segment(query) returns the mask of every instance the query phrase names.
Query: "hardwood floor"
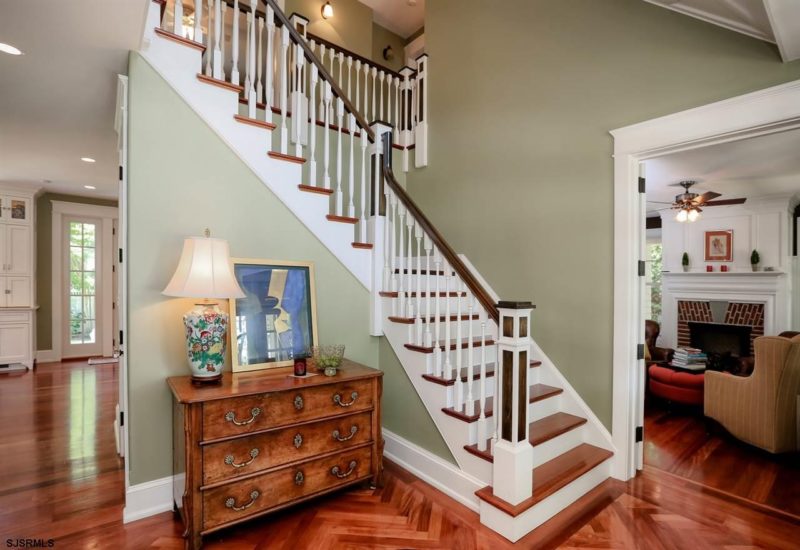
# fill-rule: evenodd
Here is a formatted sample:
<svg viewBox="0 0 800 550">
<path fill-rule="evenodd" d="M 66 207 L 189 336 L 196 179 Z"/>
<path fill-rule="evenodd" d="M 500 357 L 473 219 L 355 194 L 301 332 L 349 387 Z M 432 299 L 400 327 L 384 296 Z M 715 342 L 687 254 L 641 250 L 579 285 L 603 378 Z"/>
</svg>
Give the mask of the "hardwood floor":
<svg viewBox="0 0 800 550">
<path fill-rule="evenodd" d="M 721 430 L 715 430 L 708 434 L 701 410 L 676 407 L 671 410 L 664 404 L 655 399 L 648 400 L 645 417 L 645 463 L 654 467 L 712 488 L 800 518 L 800 453 L 775 455 L 743 443 Z"/>
<path fill-rule="evenodd" d="M 795 548 L 800 535 L 800 523 L 784 520 L 703 490 L 695 484 L 651 467 L 630 483 L 608 481 L 594 492 L 593 505 L 575 517 L 552 521 L 514 545 L 481 525 L 476 514 L 397 466 L 388 463 L 385 487 L 374 491 L 364 487 L 338 493 L 207 537 L 205 548 L 290 550 L 316 549 L 417 548 L 459 549 L 546 548 L 693 548 Z M 122 463 L 116 456 L 111 428 L 116 397 L 116 365 L 89 366 L 84 362 L 39 366 L 35 373 L 0 375 L 0 546 L 8 539 L 28 538 L 55 539 L 55 548 L 183 549 L 182 527 L 170 511 L 123 526 L 121 519 L 123 482 Z"/>
</svg>

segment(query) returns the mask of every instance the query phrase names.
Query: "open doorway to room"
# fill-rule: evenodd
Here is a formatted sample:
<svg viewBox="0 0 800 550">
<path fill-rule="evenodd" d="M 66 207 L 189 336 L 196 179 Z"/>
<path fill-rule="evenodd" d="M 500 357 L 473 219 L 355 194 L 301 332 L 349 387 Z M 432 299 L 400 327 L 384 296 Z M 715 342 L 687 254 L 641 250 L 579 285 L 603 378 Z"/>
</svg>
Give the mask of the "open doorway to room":
<svg viewBox="0 0 800 550">
<path fill-rule="evenodd" d="M 653 156 L 641 162 L 646 182 L 646 219 L 644 236 L 645 284 L 641 299 L 645 346 L 643 374 L 643 466 L 662 470 L 739 499 L 800 519 L 800 455 L 798 451 L 798 402 L 800 395 L 800 327 L 792 310 L 799 288 L 796 255 L 796 208 L 800 200 L 800 128 Z"/>
</svg>

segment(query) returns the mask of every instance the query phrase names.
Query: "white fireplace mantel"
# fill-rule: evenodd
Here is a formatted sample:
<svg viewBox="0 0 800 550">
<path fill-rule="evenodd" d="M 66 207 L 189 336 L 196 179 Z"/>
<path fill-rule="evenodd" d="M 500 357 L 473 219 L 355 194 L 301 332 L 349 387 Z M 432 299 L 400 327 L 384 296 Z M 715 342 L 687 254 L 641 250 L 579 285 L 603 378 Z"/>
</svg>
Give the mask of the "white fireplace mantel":
<svg viewBox="0 0 800 550">
<path fill-rule="evenodd" d="M 662 316 L 660 346 L 677 348 L 678 300 L 697 301 L 721 301 L 764 304 L 764 334 L 772 335 L 789 329 L 790 324 L 789 289 L 789 278 L 786 272 L 747 272 L 743 271 L 725 272 L 666 272 L 662 273 Z"/>
</svg>

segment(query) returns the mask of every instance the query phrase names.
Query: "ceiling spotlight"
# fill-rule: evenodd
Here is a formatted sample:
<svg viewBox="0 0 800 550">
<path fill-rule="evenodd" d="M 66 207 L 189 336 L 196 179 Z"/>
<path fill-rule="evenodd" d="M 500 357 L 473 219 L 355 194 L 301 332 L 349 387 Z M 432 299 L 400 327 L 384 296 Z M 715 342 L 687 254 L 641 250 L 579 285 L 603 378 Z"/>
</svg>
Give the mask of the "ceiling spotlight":
<svg viewBox="0 0 800 550">
<path fill-rule="evenodd" d="M 85 188 L 89 190 L 95 190 L 96 188 L 95 186 L 89 185 L 84 185 L 84 189 Z"/>
<path fill-rule="evenodd" d="M 5 43 L 0 43 L 0 51 L 8 54 L 17 56 L 22 55 L 22 51 L 15 47 Z"/>
<path fill-rule="evenodd" d="M 80 160 L 87 163 L 95 163 L 96 161 L 95 159 L 88 157 L 81 157 L 81 159 Z"/>
<path fill-rule="evenodd" d="M 326 2 L 322 7 L 321 12 L 323 18 L 326 19 L 332 18 L 334 14 L 333 8 L 330 2 Z"/>
</svg>

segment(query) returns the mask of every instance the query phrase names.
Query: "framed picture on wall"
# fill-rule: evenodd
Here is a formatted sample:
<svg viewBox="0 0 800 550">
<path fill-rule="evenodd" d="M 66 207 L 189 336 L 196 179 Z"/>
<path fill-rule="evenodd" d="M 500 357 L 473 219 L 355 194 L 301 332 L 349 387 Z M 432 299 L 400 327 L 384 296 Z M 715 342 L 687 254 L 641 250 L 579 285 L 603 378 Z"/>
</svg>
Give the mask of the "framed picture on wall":
<svg viewBox="0 0 800 550">
<path fill-rule="evenodd" d="M 306 356 L 317 342 L 316 305 L 314 267 L 312 262 L 292 262 L 246 259 L 232 259 L 233 269 L 236 278 L 246 297 L 230 301 L 232 369 L 237 372 L 292 366 L 295 358 Z"/>
<path fill-rule="evenodd" d="M 731 262 L 733 259 L 733 230 L 718 230 L 716 231 L 705 231 L 705 261 L 716 262 Z"/>
</svg>

